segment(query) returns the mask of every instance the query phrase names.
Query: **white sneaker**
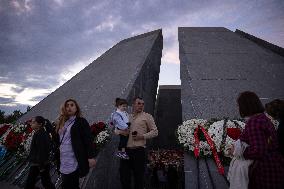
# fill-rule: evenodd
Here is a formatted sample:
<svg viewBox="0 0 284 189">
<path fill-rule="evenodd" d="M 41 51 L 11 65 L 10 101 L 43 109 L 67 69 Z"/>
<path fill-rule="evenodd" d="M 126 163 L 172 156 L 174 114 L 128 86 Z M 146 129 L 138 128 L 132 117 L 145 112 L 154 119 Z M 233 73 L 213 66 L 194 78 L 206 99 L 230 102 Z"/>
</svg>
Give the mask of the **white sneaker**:
<svg viewBox="0 0 284 189">
<path fill-rule="evenodd" d="M 126 152 L 121 152 L 122 158 L 128 160 L 129 160 L 129 157 Z"/>
</svg>

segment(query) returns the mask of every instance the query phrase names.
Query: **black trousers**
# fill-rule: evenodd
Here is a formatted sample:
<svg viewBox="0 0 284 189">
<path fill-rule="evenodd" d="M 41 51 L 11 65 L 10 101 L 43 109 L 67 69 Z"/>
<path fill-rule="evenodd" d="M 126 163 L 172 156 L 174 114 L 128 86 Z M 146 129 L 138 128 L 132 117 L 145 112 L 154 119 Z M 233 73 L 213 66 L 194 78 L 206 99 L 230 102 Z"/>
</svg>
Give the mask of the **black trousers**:
<svg viewBox="0 0 284 189">
<path fill-rule="evenodd" d="M 50 173 L 50 166 L 48 163 L 46 166 L 45 164 L 44 171 L 42 172 L 40 172 L 40 170 L 38 166 L 31 166 L 29 171 L 25 186 L 25 189 L 31 189 L 35 188 L 35 186 L 37 181 L 37 177 L 40 176 L 42 185 L 46 189 L 55 189 L 55 187 L 53 183 L 51 182 Z"/>
<path fill-rule="evenodd" d="M 79 173 L 78 168 L 77 170 L 69 174 L 62 174 L 62 189 L 77 189 L 81 188 L 79 186 Z"/>
<path fill-rule="evenodd" d="M 132 149 L 126 149 L 126 151 L 129 157 L 129 160 L 125 160 L 121 159 L 120 162 L 120 170 L 119 168 L 120 174 L 120 179 L 122 187 L 122 189 L 131 189 L 131 178 L 133 173 L 134 179 L 134 188 L 137 189 L 144 189 L 144 177 L 146 162 L 146 155 L 145 148 L 141 147 L 142 148 Z"/>
<path fill-rule="evenodd" d="M 120 139 L 118 149 L 119 150 L 120 150 L 121 152 L 122 148 L 126 148 L 129 136 L 128 138 L 128 136 L 120 135 Z"/>
</svg>

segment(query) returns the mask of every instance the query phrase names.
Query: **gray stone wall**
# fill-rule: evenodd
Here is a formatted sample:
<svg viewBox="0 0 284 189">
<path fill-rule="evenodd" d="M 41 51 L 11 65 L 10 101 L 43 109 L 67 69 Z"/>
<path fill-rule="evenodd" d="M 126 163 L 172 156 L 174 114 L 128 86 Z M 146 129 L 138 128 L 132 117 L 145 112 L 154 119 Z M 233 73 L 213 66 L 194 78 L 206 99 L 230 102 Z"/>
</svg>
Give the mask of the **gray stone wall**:
<svg viewBox="0 0 284 189">
<path fill-rule="evenodd" d="M 179 85 L 161 85 L 159 87 L 156 104 L 155 113 L 155 119 L 157 127 L 158 127 L 159 133 L 158 137 L 154 138 L 151 145 L 151 149 L 178 149 L 179 147 L 177 143 L 176 134 L 175 134 L 177 127 L 182 123 L 182 119 L 181 96 L 181 90 Z"/>
<path fill-rule="evenodd" d="M 247 90 L 256 92 L 262 100 L 265 103 L 276 98 L 284 98 L 284 88 L 281 86 L 284 81 L 284 57 L 258 45 L 252 41 L 241 36 L 225 28 L 179 28 L 179 44 L 181 67 L 182 106 L 183 110 L 183 120 L 195 117 L 204 118 L 210 118 L 215 117 L 220 118 L 225 117 L 239 117 L 236 102 L 237 97 L 240 92 Z"/>
<path fill-rule="evenodd" d="M 284 55 L 284 49 L 278 46 L 261 39 L 249 34 L 237 29 L 235 32 L 237 34 L 254 42 L 260 46 L 264 48 L 268 48 L 266 49 L 270 50 L 283 57 Z"/>
<path fill-rule="evenodd" d="M 179 55 L 181 66 L 181 93 L 183 121 L 194 118 L 220 118 L 227 117 L 234 118 L 239 116 L 236 100 L 239 93 L 248 90 L 256 92 L 264 103 L 268 102 L 276 98 L 284 98 L 284 90 L 283 86 L 284 80 L 284 57 L 276 53 L 269 48 L 264 47 L 255 41 L 233 32 L 225 28 L 179 28 Z M 223 176 L 218 174 L 216 166 L 212 159 L 201 159 L 197 160 L 192 156 L 185 154 L 185 189 L 204 188 L 228 188 L 228 184 Z"/>
</svg>

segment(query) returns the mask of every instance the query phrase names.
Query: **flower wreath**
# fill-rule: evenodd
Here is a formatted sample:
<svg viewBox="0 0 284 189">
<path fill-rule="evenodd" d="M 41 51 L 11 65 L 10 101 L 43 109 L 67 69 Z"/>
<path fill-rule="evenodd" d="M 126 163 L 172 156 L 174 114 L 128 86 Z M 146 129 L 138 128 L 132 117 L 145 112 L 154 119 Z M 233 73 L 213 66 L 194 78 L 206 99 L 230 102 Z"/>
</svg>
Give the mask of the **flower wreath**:
<svg viewBox="0 0 284 189">
<path fill-rule="evenodd" d="M 201 156 L 210 156 L 212 155 L 215 160 L 219 173 L 223 175 L 224 173 L 224 169 L 221 161 L 219 157 L 219 154 L 229 157 L 229 149 L 235 140 L 240 136 L 241 132 L 245 125 L 243 122 L 236 120 L 227 120 L 229 119 L 220 120 L 212 119 L 208 121 L 201 119 L 192 119 L 184 122 L 178 127 L 177 132 L 178 141 L 186 150 L 194 152 L 194 156 L 197 158 Z"/>
</svg>

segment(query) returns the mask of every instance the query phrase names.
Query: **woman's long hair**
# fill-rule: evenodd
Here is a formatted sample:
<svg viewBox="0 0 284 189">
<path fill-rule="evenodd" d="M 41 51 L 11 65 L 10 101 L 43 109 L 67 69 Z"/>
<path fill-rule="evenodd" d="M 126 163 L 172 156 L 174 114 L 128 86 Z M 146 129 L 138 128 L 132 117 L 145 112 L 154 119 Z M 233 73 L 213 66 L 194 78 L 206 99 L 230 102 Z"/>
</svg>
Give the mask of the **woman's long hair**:
<svg viewBox="0 0 284 189">
<path fill-rule="evenodd" d="M 245 91 L 245 92 L 240 93 L 238 99 L 237 98 L 237 102 L 239 106 L 240 117 L 248 117 L 258 113 L 262 113 L 264 112 L 264 108 L 258 96 L 253 92 L 249 91 Z"/>
<path fill-rule="evenodd" d="M 61 105 L 60 110 L 60 114 L 58 120 L 58 124 L 56 124 L 56 131 L 58 134 L 59 129 L 63 128 L 64 124 L 69 118 L 68 113 L 67 115 L 66 107 L 67 103 L 71 101 L 72 103 L 73 101 L 75 105 L 77 110 L 75 114 L 76 117 L 82 117 L 82 114 L 79 106 L 77 102 L 73 99 L 69 99 L 67 100 Z"/>
</svg>

